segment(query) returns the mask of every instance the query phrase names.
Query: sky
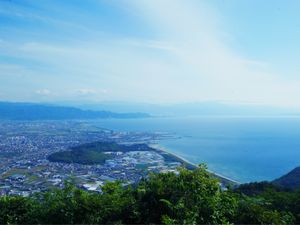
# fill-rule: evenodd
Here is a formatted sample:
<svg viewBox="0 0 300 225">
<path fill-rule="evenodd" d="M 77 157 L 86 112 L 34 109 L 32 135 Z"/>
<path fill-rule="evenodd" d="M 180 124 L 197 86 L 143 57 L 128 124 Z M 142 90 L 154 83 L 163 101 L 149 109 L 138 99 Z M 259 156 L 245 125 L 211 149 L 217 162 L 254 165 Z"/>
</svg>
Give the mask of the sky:
<svg viewBox="0 0 300 225">
<path fill-rule="evenodd" d="M 268 105 L 295 108 L 300 108 L 300 13 L 300 1 L 294 0 L 167 0 L 0 0 L 0 101 L 19 101 L 42 102 L 69 101 L 91 102 L 114 101 L 136 102 L 165 104 L 195 102 L 218 102 L 240 104 Z"/>
</svg>

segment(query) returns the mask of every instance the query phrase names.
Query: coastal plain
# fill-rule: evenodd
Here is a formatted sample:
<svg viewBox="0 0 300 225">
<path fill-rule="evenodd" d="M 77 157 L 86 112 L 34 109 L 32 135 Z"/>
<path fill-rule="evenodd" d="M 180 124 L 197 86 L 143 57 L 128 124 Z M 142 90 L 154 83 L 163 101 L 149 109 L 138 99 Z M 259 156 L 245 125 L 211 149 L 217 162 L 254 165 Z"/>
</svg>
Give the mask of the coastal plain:
<svg viewBox="0 0 300 225">
<path fill-rule="evenodd" d="M 183 159 L 172 154 L 156 148 L 148 146 L 154 144 L 163 139 L 173 138 L 172 134 L 157 132 L 123 132 L 110 130 L 93 126 L 87 122 L 71 121 L 58 122 L 50 121 L 36 122 L 30 121 L 20 122 L 1 122 L 0 141 L 0 157 L 1 161 L 0 174 L 0 195 L 18 195 L 27 196 L 37 192 L 45 191 L 55 188 L 63 188 L 66 181 L 74 183 L 77 187 L 91 191 L 101 192 L 101 186 L 109 181 L 119 180 L 125 185 L 136 183 L 146 176 L 150 173 L 172 172 L 176 172 L 178 168 L 183 166 L 190 169 L 196 167 Z"/>
</svg>

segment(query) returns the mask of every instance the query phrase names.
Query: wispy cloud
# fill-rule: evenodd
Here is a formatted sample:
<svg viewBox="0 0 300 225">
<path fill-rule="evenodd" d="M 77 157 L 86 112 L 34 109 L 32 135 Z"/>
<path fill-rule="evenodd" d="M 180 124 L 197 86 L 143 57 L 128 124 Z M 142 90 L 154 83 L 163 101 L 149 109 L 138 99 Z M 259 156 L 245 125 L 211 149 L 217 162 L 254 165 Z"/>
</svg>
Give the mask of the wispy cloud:
<svg viewBox="0 0 300 225">
<path fill-rule="evenodd" d="M 46 89 L 39 89 L 41 90 L 36 90 L 35 93 L 39 95 L 46 95 L 47 96 L 52 94 L 52 92 L 50 90 Z"/>
<path fill-rule="evenodd" d="M 79 95 L 88 96 L 90 95 L 105 94 L 108 92 L 106 89 L 99 89 L 95 90 L 97 89 L 86 88 L 82 88 L 82 89 L 75 90 L 77 91 L 75 93 Z"/>
<path fill-rule="evenodd" d="M 54 99 L 74 99 L 78 97 L 100 101 L 107 100 L 119 100 L 149 102 L 188 102 L 203 101 L 250 102 L 262 104 L 287 105 L 300 105 L 300 80 L 290 80 L 272 70 L 272 65 L 254 58 L 247 58 L 235 49 L 232 39 L 232 34 L 227 31 L 217 12 L 210 7 L 209 2 L 190 0 L 185 1 L 177 0 L 132 0 L 111 2 L 109 6 L 125 9 L 124 13 L 137 18 L 144 27 L 128 24 L 128 29 L 140 29 L 152 31 L 143 35 L 123 34 L 115 34 L 111 31 L 102 35 L 105 29 L 99 25 L 100 21 L 96 14 L 90 14 L 85 11 L 80 12 L 80 7 L 73 11 L 84 17 L 83 21 L 72 20 L 74 13 L 70 12 L 64 19 L 60 14 L 59 18 L 28 12 L 24 9 L 16 9 L 17 17 L 40 20 L 52 29 L 59 28 L 58 38 L 54 35 L 48 38 L 46 34 L 41 36 L 35 34 L 39 31 L 36 26 L 30 39 L 21 37 L 15 40 L 3 39 L 0 43 L 0 53 L 11 60 L 0 64 L 0 83 L 10 85 L 15 81 L 7 76 L 26 76 L 23 91 L 7 92 L 7 95 L 26 96 L 38 99 L 47 95 Z M 61 30 L 65 31 L 68 35 L 64 38 Z M 33 97 L 29 94 L 38 90 Z M 49 3 L 52 8 L 56 4 Z M 23 28 L 24 35 L 28 31 Z"/>
<path fill-rule="evenodd" d="M 204 1 L 192 1 L 169 0 L 161 1 L 157 0 L 149 1 L 131 1 L 139 11 L 141 15 L 146 15 L 148 21 L 155 24 L 155 26 L 165 42 L 172 43 L 177 43 L 176 48 L 173 49 L 174 56 L 177 60 L 177 64 L 171 65 L 177 68 L 181 68 L 179 73 L 183 73 L 185 78 L 182 84 L 182 90 L 178 89 L 179 96 L 184 96 L 188 100 L 202 100 L 237 101 L 253 102 L 269 104 L 300 104 L 296 96 L 300 94 L 299 81 L 291 81 L 283 79 L 282 76 L 270 72 L 267 63 L 247 58 L 237 53 L 229 43 L 228 39 L 231 35 L 222 30 L 216 14 Z"/>
</svg>

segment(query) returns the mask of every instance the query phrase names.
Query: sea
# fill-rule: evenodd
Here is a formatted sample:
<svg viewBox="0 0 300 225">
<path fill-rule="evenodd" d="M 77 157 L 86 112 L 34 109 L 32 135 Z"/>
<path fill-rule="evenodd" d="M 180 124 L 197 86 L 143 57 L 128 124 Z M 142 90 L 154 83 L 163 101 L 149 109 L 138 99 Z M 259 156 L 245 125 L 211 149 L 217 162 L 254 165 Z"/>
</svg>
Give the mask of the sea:
<svg viewBox="0 0 300 225">
<path fill-rule="evenodd" d="M 191 162 L 196 164 L 207 163 L 208 169 L 242 183 L 257 181 L 271 181 L 285 174 L 296 167 L 300 165 L 300 117 L 208 117 L 183 117 L 161 118 L 133 119 L 108 119 L 95 121 L 97 126 L 118 131 L 160 132 L 167 132 L 173 134 L 179 138 L 166 139 L 158 142 L 159 146 L 168 151 L 182 157 Z"/>
</svg>

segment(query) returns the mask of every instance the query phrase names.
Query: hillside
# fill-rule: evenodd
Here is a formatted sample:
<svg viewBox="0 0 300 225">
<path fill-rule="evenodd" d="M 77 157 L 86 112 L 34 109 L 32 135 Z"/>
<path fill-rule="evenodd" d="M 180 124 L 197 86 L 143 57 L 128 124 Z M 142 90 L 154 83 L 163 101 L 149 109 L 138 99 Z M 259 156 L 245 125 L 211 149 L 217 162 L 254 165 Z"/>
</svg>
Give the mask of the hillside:
<svg viewBox="0 0 300 225">
<path fill-rule="evenodd" d="M 145 113 L 116 113 L 108 111 L 103 111 L 83 110 L 78 108 L 72 107 L 66 107 L 50 105 L 30 103 L 18 103 L 4 102 L 0 102 L 0 119 L 7 120 L 53 120 L 76 119 L 88 119 L 111 118 L 142 118 L 149 117 L 149 115 Z"/>
<path fill-rule="evenodd" d="M 101 164 L 105 162 L 105 160 L 110 159 L 110 156 L 101 152 L 98 152 L 94 150 L 89 150 L 81 151 L 83 150 L 80 150 L 76 151 L 66 151 L 58 152 L 51 154 L 48 158 L 49 161 L 53 162 L 72 163 L 87 164 L 85 165 L 96 164 Z"/>
<path fill-rule="evenodd" d="M 63 151 L 54 153 L 49 156 L 48 160 L 52 162 L 74 163 L 85 164 L 87 165 L 92 164 L 100 164 L 104 163 L 106 159 L 110 159 L 111 156 L 103 152 L 116 152 L 139 151 L 144 151 L 155 150 L 143 144 L 138 144 L 127 146 L 129 145 L 121 145 L 116 143 L 110 142 L 94 142 L 92 143 L 88 143 L 73 147 L 68 151 Z"/>
<path fill-rule="evenodd" d="M 286 188 L 295 189 L 300 188 L 300 167 L 297 167 L 285 175 L 273 181 L 273 183 L 284 187 Z"/>
<path fill-rule="evenodd" d="M 84 191 L 68 184 L 61 190 L 54 190 L 28 197 L 14 196 L 8 196 L 0 197 L 0 224 L 279 224 L 300 224 L 300 192 L 285 192 L 270 188 L 254 196 L 248 196 L 230 191 L 222 191 L 217 180 L 211 177 L 204 167 L 200 167 L 194 170 L 181 169 L 179 174 L 167 173 L 153 174 L 136 185 L 124 187 L 118 182 L 109 182 L 101 187 L 102 194 Z"/>
</svg>

